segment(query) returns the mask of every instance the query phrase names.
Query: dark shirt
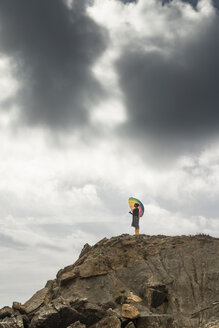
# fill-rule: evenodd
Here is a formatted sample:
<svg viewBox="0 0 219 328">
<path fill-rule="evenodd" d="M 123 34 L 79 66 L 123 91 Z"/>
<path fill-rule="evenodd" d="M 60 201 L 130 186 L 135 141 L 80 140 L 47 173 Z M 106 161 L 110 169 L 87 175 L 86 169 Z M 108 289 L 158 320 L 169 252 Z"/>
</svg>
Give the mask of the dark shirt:
<svg viewBox="0 0 219 328">
<path fill-rule="evenodd" d="M 133 211 L 133 216 L 139 217 L 139 208 L 134 208 Z"/>
<path fill-rule="evenodd" d="M 132 223 L 131 225 L 136 228 L 139 228 L 139 208 L 134 208 L 133 210 L 133 214 L 132 212 L 133 216 Z"/>
</svg>

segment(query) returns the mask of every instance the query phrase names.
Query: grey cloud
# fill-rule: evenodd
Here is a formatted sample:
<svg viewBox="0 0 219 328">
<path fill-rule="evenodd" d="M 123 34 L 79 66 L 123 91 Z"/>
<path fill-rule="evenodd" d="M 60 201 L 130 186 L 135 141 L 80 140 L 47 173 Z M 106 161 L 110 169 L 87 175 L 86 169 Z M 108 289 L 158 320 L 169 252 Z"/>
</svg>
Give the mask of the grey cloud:
<svg viewBox="0 0 219 328">
<path fill-rule="evenodd" d="M 91 72 L 92 65 L 105 48 L 106 32 L 87 16 L 84 9 L 85 1 L 80 6 L 76 0 L 71 10 L 62 0 L 22 0 L 18 1 L 8 0 L 0 0 L 0 54 L 5 55 L 12 59 L 14 63 L 13 67 L 15 76 L 21 82 L 22 88 L 11 101 L 21 106 L 21 119 L 31 125 L 46 125 L 52 128 L 75 127 L 88 122 L 88 113 L 87 108 L 101 99 L 105 94 L 99 83 L 94 77 Z"/>
<path fill-rule="evenodd" d="M 189 3 L 193 6 L 196 7 L 198 2 L 198 0 L 182 0 L 182 2 Z M 162 0 L 163 5 L 164 4 L 172 2 L 172 0 Z"/>
<path fill-rule="evenodd" d="M 168 46 L 171 54 L 168 57 L 160 51 L 146 52 L 140 47 L 135 47 L 131 45 L 129 49 L 125 48 L 123 54 L 117 63 L 117 67 L 120 78 L 120 84 L 124 94 L 127 107 L 129 120 L 124 129 L 127 134 L 138 137 L 147 138 L 156 139 L 162 144 L 162 140 L 170 140 L 175 144 L 177 140 L 183 144 L 187 139 L 191 143 L 196 140 L 207 138 L 217 133 L 219 126 L 219 95 L 218 91 L 219 79 L 219 40 L 217 36 L 219 31 L 218 17 L 208 26 L 203 26 L 198 35 L 190 41 L 184 41 L 176 40 L 175 44 Z"/>
<path fill-rule="evenodd" d="M 136 3 L 138 1 L 136 0 L 121 0 L 122 2 L 126 4 L 127 3 Z"/>
<path fill-rule="evenodd" d="M 83 222 L 75 224 L 74 227 L 80 229 L 85 232 L 95 236 L 98 238 L 108 237 L 113 234 L 114 231 L 113 226 L 117 225 L 116 224 L 111 222 L 111 223 L 106 222 L 102 221 L 104 222 Z"/>
<path fill-rule="evenodd" d="M 24 245 L 26 244 L 16 241 L 14 241 L 11 237 L 4 234 L 0 233 L 0 246 L 3 247 L 11 248 L 22 249 L 28 246 Z"/>
<path fill-rule="evenodd" d="M 182 2 L 189 3 L 195 8 L 197 5 L 199 1 L 200 0 L 182 0 Z M 214 0 L 212 1 L 215 7 L 218 8 L 219 8 L 219 0 Z M 164 4 L 172 2 L 172 0 L 162 0 L 163 5 Z"/>
<path fill-rule="evenodd" d="M 219 0 L 214 0 L 213 2 L 215 6 L 215 7 L 219 9 Z"/>
<path fill-rule="evenodd" d="M 39 232 L 44 232 L 50 237 L 58 237 L 65 238 L 70 235 L 71 235 L 74 230 L 72 224 L 66 224 L 60 223 L 62 224 L 55 223 L 51 224 L 48 223 L 46 224 L 31 225 L 31 228 Z"/>
<path fill-rule="evenodd" d="M 181 0 L 182 2 L 189 3 L 195 8 L 197 5 L 199 1 L 200 0 Z M 124 3 L 131 3 L 138 2 L 138 0 L 119 0 L 122 1 Z M 173 1 L 174 0 L 159 0 L 161 1 L 163 5 L 167 4 Z M 219 0 L 213 0 L 213 4 L 214 4 L 216 8 L 219 8 Z"/>
<path fill-rule="evenodd" d="M 44 249 L 46 249 L 57 252 L 61 252 L 65 251 L 65 248 L 63 247 L 56 246 L 51 244 L 51 245 L 43 243 L 39 243 L 38 245 L 37 243 L 37 247 Z"/>
</svg>

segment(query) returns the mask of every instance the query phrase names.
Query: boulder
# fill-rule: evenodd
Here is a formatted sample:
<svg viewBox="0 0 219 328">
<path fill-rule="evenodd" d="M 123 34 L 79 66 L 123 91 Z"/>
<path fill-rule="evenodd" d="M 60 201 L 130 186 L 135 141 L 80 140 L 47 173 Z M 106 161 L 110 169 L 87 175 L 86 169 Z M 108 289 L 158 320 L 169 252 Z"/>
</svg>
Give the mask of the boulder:
<svg viewBox="0 0 219 328">
<path fill-rule="evenodd" d="M 59 314 L 57 310 L 51 305 L 46 305 L 38 311 L 37 311 L 32 319 L 30 324 L 30 328 L 59 328 L 61 323 L 60 315 Z"/>
<path fill-rule="evenodd" d="M 121 313 L 124 318 L 133 319 L 137 318 L 140 314 L 137 308 L 134 306 L 130 304 L 123 304 L 122 307 L 122 311 Z"/>
</svg>

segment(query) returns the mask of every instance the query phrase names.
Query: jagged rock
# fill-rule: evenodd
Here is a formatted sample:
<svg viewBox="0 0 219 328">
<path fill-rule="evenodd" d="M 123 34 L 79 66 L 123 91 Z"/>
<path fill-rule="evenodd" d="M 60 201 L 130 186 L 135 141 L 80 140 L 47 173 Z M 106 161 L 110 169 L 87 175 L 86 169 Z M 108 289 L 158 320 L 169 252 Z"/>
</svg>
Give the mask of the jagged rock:
<svg viewBox="0 0 219 328">
<path fill-rule="evenodd" d="M 96 258 L 87 259 L 80 267 L 79 270 L 79 276 L 82 278 L 87 278 L 102 275 L 108 274 L 110 270 L 111 271 L 107 263 L 103 257 L 99 256 L 97 262 Z"/>
<path fill-rule="evenodd" d="M 25 306 L 18 302 L 13 302 L 12 308 L 15 310 L 19 311 L 21 314 L 25 314 L 26 312 Z"/>
<path fill-rule="evenodd" d="M 79 256 L 79 258 L 80 258 L 85 255 L 85 254 L 89 252 L 89 250 L 92 248 L 87 242 L 83 247 Z"/>
<path fill-rule="evenodd" d="M 59 327 L 60 323 L 63 327 L 66 327 L 77 321 L 84 321 L 88 320 L 84 315 L 80 313 L 73 307 L 69 301 L 65 300 L 61 297 L 60 297 L 47 306 L 45 306 L 35 313 L 34 317 L 32 318 L 30 328 L 43 327 L 50 328 Z"/>
<path fill-rule="evenodd" d="M 121 323 L 119 319 L 117 318 L 119 317 L 113 316 L 109 316 L 107 317 L 102 319 L 97 323 L 90 328 L 121 328 Z"/>
<path fill-rule="evenodd" d="M 24 305 L 26 312 L 26 313 L 30 313 L 36 310 L 42 305 L 43 305 L 47 295 L 49 291 L 50 290 L 46 287 L 45 287 L 34 294 Z"/>
<path fill-rule="evenodd" d="M 121 313 L 124 318 L 134 319 L 138 317 L 140 314 L 137 308 L 134 306 L 130 304 L 123 304 L 122 307 L 122 313 Z"/>
<path fill-rule="evenodd" d="M 66 300 L 70 303 L 70 306 L 76 308 L 74 309 L 78 310 L 82 309 L 85 305 L 87 302 L 88 304 L 88 299 L 86 298 L 77 297 L 72 296 Z M 60 298 L 60 297 L 57 299 L 58 301 Z M 65 299 L 63 298 L 61 296 L 61 299 Z"/>
<path fill-rule="evenodd" d="M 85 317 L 81 314 L 73 307 L 71 305 L 69 301 L 64 300 L 61 298 L 60 298 L 53 301 L 52 304 L 54 308 L 59 314 L 60 320 L 63 326 L 65 326 L 65 327 L 76 321 L 81 321 L 85 320 Z"/>
<path fill-rule="evenodd" d="M 109 317 L 114 317 L 123 328 L 146 328 L 150 327 L 169 328 L 216 328 L 219 320 L 219 302 L 218 298 L 219 286 L 219 239 L 201 235 L 189 237 L 144 236 L 146 235 L 131 236 L 126 234 L 109 239 L 105 238 L 92 247 L 88 246 L 75 263 L 59 271 L 55 279 L 47 282 L 46 287 L 39 291 L 28 301 L 24 305 L 26 314 L 21 314 L 24 309 L 21 304 L 15 302 L 12 309 L 7 307 L 0 310 L 0 328 L 58 328 L 75 327 L 77 320 L 80 328 L 102 325 L 109 322 Z M 123 313 L 122 307 L 135 307 L 134 314 Z"/>
<path fill-rule="evenodd" d="M 13 313 L 13 309 L 10 307 L 6 306 L 1 309 L 0 310 L 0 319 L 4 319 L 6 317 L 11 317 L 11 316 Z"/>
<path fill-rule="evenodd" d="M 76 278 L 77 276 L 75 272 L 75 270 L 71 270 L 73 271 L 67 272 L 62 274 L 60 278 L 60 284 L 63 285 L 64 285 L 70 281 Z"/>
<path fill-rule="evenodd" d="M 45 286 L 46 289 L 47 287 L 49 291 L 50 290 L 53 288 L 54 284 L 54 280 L 48 280 Z"/>
<path fill-rule="evenodd" d="M 80 308 L 80 312 L 84 317 L 84 322 L 87 326 L 91 326 L 91 325 L 96 323 L 100 320 L 105 316 L 105 311 L 102 307 L 97 304 L 96 304 L 88 302 L 81 307 Z"/>
<path fill-rule="evenodd" d="M 86 328 L 86 325 L 82 324 L 78 321 L 74 323 L 67 327 L 68 328 Z"/>
<path fill-rule="evenodd" d="M 60 316 L 57 310 L 51 305 L 46 305 L 38 311 L 37 311 L 32 319 L 30 324 L 30 328 L 59 328 L 61 321 Z"/>
<path fill-rule="evenodd" d="M 0 323 L 0 328 L 24 328 L 24 324 L 23 319 L 21 315 L 13 315 L 10 317 L 5 317 Z"/>
</svg>

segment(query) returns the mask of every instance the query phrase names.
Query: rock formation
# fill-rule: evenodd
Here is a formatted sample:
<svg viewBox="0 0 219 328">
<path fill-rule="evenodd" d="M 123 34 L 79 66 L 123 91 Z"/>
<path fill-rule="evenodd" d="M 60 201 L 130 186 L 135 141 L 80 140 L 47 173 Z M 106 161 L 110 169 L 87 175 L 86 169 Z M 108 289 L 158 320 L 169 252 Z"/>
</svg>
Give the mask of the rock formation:
<svg viewBox="0 0 219 328">
<path fill-rule="evenodd" d="M 175 237 L 136 235 L 137 236 L 122 235 L 110 239 L 104 238 L 92 247 L 86 244 L 81 253 L 78 260 L 72 265 L 60 270 L 54 280 L 48 281 L 45 287 L 24 304 L 14 302 L 12 307 L 5 307 L 0 310 L 0 328 L 118 328 L 145 328 L 149 327 L 176 328 L 219 328 L 219 239 L 204 235 Z"/>
</svg>

